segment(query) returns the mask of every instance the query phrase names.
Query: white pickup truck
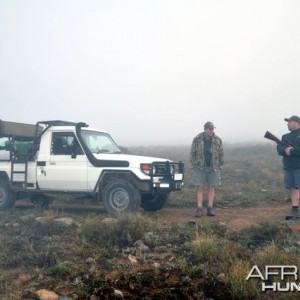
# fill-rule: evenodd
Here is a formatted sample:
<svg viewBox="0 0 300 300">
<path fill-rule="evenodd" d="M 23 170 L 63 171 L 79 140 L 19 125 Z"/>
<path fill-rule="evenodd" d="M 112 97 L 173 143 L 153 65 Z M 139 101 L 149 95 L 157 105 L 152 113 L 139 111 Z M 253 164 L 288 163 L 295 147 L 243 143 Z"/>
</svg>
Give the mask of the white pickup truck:
<svg viewBox="0 0 300 300">
<path fill-rule="evenodd" d="M 161 209 L 167 200 L 169 193 L 181 189 L 183 185 L 184 173 L 184 164 L 180 162 L 175 162 L 165 159 L 122 154 L 120 149 L 108 133 L 91 128 L 86 124 L 81 122 L 77 123 L 57 120 L 47 121 L 41 121 L 34 125 L 3 121 L 0 120 L 0 211 L 14 206 L 15 200 L 28 197 L 34 202 L 40 202 L 46 205 L 49 197 L 65 193 L 78 195 L 82 194 L 94 197 L 98 201 L 102 201 L 106 210 L 110 213 L 132 211 L 141 206 L 144 210 L 153 211 Z"/>
</svg>

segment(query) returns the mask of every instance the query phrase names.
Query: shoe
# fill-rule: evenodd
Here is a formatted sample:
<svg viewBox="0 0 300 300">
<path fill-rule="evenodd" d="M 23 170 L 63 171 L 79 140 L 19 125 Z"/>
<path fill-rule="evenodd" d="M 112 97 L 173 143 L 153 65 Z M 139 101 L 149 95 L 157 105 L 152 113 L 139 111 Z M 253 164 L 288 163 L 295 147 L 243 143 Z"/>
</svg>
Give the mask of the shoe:
<svg viewBox="0 0 300 300">
<path fill-rule="evenodd" d="M 294 220 L 298 218 L 298 209 L 293 207 L 290 212 L 289 215 L 286 216 L 286 220 Z"/>
<path fill-rule="evenodd" d="M 292 207 L 292 208 L 289 215 L 286 216 L 286 220 L 294 220 L 298 218 L 298 207 L 294 206 L 296 207 Z"/>
<path fill-rule="evenodd" d="M 197 218 L 202 216 L 202 207 L 197 207 L 195 217 Z"/>
<path fill-rule="evenodd" d="M 210 206 L 208 206 L 207 209 L 207 216 L 215 216 L 214 211 L 213 213 L 213 208 Z"/>
</svg>

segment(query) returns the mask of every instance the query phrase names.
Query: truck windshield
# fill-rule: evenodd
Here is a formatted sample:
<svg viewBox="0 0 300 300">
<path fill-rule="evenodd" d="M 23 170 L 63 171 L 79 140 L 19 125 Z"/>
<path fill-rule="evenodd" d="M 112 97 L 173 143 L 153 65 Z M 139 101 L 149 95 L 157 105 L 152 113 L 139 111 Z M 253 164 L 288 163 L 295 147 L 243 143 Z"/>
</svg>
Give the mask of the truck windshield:
<svg viewBox="0 0 300 300">
<path fill-rule="evenodd" d="M 81 135 L 86 145 L 93 154 L 106 153 L 121 153 L 120 149 L 118 147 L 109 134 L 101 132 L 85 130 L 81 130 Z"/>
</svg>

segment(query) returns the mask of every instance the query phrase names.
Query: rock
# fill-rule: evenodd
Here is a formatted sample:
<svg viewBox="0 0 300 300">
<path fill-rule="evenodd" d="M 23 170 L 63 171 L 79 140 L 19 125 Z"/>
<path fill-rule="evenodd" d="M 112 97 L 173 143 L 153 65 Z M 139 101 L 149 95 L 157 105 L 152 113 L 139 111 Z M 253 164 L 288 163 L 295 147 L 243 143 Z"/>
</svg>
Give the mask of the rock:
<svg viewBox="0 0 300 300">
<path fill-rule="evenodd" d="M 72 226 L 75 222 L 73 218 L 69 217 L 61 217 L 63 218 L 54 219 L 54 221 L 63 225 L 70 226 Z"/>
<path fill-rule="evenodd" d="M 40 299 L 41 300 L 58 300 L 59 298 L 59 296 L 55 293 L 51 291 L 49 291 L 45 289 L 41 289 L 35 292 L 36 294 Z"/>
<path fill-rule="evenodd" d="M 138 263 L 138 262 L 135 256 L 134 256 L 130 254 L 129 253 L 128 257 L 131 263 L 134 264 Z"/>
<path fill-rule="evenodd" d="M 96 264 L 96 260 L 94 258 L 90 257 L 88 258 L 84 261 L 88 264 Z"/>
<path fill-rule="evenodd" d="M 39 223 L 45 224 L 49 223 L 52 219 L 53 218 L 47 217 L 36 217 L 34 220 Z"/>
<path fill-rule="evenodd" d="M 182 283 L 189 283 L 193 280 L 188 276 L 187 276 L 183 278 Z"/>
<path fill-rule="evenodd" d="M 119 290 L 114 290 L 114 296 L 118 299 L 123 299 L 124 297 L 123 293 Z"/>
<path fill-rule="evenodd" d="M 226 275 L 224 273 L 220 273 L 217 277 L 219 281 L 225 283 L 226 281 Z"/>
<path fill-rule="evenodd" d="M 96 265 L 92 265 L 89 269 L 88 272 L 90 273 L 94 273 L 96 269 Z"/>
<path fill-rule="evenodd" d="M 154 267 L 155 269 L 159 269 L 161 265 L 159 263 L 155 262 L 154 263 Z"/>
<path fill-rule="evenodd" d="M 148 232 L 144 234 L 144 236 L 147 240 L 147 238 L 152 238 L 154 235 L 154 233 L 152 232 Z"/>
<path fill-rule="evenodd" d="M 134 245 L 138 250 L 145 252 L 149 252 L 150 250 L 150 248 L 146 245 L 144 244 L 142 240 L 139 240 L 135 242 Z"/>
<path fill-rule="evenodd" d="M 116 224 L 117 223 L 117 219 L 113 218 L 104 218 L 101 222 L 101 223 L 108 224 Z"/>
</svg>

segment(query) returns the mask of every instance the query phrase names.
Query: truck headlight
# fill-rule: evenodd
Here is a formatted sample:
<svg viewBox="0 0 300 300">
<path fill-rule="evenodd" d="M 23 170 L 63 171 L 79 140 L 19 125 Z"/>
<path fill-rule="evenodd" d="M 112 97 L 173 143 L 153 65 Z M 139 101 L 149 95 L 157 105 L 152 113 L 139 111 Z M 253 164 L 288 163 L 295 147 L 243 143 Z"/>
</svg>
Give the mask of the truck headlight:
<svg viewBox="0 0 300 300">
<path fill-rule="evenodd" d="M 146 174 L 148 175 L 150 174 L 151 166 L 150 164 L 142 163 L 141 162 L 140 167 L 141 171 Z"/>
</svg>

